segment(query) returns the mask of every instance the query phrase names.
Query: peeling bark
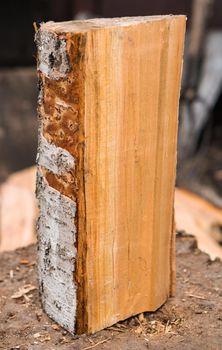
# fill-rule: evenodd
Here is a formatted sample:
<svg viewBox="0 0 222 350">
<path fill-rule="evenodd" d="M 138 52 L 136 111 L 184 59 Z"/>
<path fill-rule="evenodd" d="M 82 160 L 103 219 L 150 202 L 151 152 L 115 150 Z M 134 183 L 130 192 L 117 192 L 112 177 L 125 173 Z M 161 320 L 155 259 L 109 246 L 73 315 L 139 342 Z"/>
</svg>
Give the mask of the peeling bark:
<svg viewBox="0 0 222 350">
<path fill-rule="evenodd" d="M 38 224 L 38 238 L 39 256 L 38 265 L 40 290 L 43 308 L 51 317 L 70 332 L 75 334 L 76 328 L 77 302 L 76 261 L 77 242 L 76 238 L 77 226 L 79 222 L 77 218 L 77 207 L 79 203 L 78 193 L 79 185 L 78 175 L 80 166 L 80 150 L 75 147 L 81 135 L 79 131 L 81 112 L 79 105 L 79 98 L 68 99 L 68 93 L 62 93 L 69 85 L 69 79 L 73 80 L 69 60 L 72 55 L 68 54 L 66 40 L 63 36 L 48 32 L 44 32 L 40 30 L 36 36 L 38 51 L 39 90 L 38 109 L 40 123 L 39 130 L 39 141 L 37 157 L 38 171 L 36 189 L 40 212 Z M 54 93 L 53 89 L 60 89 L 61 93 Z M 77 92 L 79 87 L 78 83 Z"/>
<path fill-rule="evenodd" d="M 65 78 L 70 70 L 70 66 L 68 57 L 66 49 L 66 40 L 59 38 L 56 34 L 49 32 L 44 32 L 38 31 L 35 38 L 38 49 L 38 57 L 39 63 L 38 70 L 42 72 L 46 76 L 51 79 L 56 80 L 63 78 Z"/>
<path fill-rule="evenodd" d="M 49 316 L 72 333 L 75 331 L 76 305 L 76 286 L 74 282 L 74 272 L 76 253 L 75 243 L 76 241 L 76 228 L 74 224 L 74 220 L 76 211 L 76 203 L 48 185 L 46 181 L 41 174 L 40 170 L 38 170 L 37 179 L 37 197 L 39 202 L 40 212 L 38 223 L 38 263 L 40 290 L 43 306 Z"/>
<path fill-rule="evenodd" d="M 74 169 L 75 165 L 75 161 L 73 156 L 67 151 L 66 150 L 59 147 L 56 147 L 54 144 L 50 144 L 42 134 L 40 134 L 39 139 L 39 146 L 37 156 L 37 162 L 39 165 L 44 167 L 51 171 L 54 174 L 58 174 L 58 175 L 69 171 Z"/>
</svg>

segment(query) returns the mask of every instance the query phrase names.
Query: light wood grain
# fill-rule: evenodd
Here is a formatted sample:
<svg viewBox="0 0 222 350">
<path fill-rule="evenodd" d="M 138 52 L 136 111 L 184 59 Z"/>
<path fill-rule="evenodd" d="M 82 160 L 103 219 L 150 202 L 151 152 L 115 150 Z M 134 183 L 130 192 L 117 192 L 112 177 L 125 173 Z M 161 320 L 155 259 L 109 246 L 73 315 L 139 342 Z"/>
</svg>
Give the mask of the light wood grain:
<svg viewBox="0 0 222 350">
<path fill-rule="evenodd" d="M 105 326 L 134 314 L 146 310 L 155 310 L 165 301 L 169 294 L 170 282 L 170 245 L 172 232 L 173 198 L 175 175 L 178 90 L 180 78 L 183 29 L 184 18 L 176 19 L 171 18 L 155 22 L 148 22 L 127 28 L 92 32 L 88 40 L 88 64 L 86 74 L 90 78 L 86 88 L 85 135 L 86 139 L 85 158 L 85 167 L 89 170 L 85 180 L 88 246 L 87 263 L 89 267 L 88 274 L 94 276 L 88 287 L 89 324 L 93 331 L 101 323 Z"/>
</svg>

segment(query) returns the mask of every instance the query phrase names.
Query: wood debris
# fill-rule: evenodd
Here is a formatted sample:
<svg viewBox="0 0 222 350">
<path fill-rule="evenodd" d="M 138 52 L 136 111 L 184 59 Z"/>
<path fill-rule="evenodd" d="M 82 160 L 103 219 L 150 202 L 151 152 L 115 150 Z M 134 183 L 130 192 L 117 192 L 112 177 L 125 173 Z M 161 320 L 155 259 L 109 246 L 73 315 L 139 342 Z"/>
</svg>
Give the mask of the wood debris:
<svg viewBox="0 0 222 350">
<path fill-rule="evenodd" d="M 28 265 L 29 264 L 29 260 L 25 259 L 21 259 L 19 263 L 21 264 L 19 265 Z"/>
<path fill-rule="evenodd" d="M 49 334 L 41 333 L 38 332 L 34 334 L 33 337 L 42 343 L 48 341 L 52 340 L 51 339 L 50 335 Z"/>
<path fill-rule="evenodd" d="M 55 324 L 53 324 L 52 326 L 51 324 L 52 329 L 53 329 L 57 331 L 59 331 L 61 329 L 59 325 Z"/>
<path fill-rule="evenodd" d="M 193 298 L 201 299 L 202 300 L 206 300 L 206 298 L 204 296 L 192 294 L 190 293 L 188 294 L 187 292 L 187 296 Z"/>
<path fill-rule="evenodd" d="M 97 346 L 105 343 L 111 340 L 111 338 L 106 338 L 108 339 L 105 339 L 94 344 L 90 346 L 88 346 L 80 350 L 87 350 L 97 347 Z"/>
<path fill-rule="evenodd" d="M 19 291 L 15 293 L 10 297 L 13 299 L 17 299 L 23 297 L 27 297 L 26 293 L 27 295 L 29 292 L 34 290 L 38 288 L 37 287 L 30 284 L 26 284 L 28 285 L 25 285 L 21 288 L 19 288 Z"/>
</svg>

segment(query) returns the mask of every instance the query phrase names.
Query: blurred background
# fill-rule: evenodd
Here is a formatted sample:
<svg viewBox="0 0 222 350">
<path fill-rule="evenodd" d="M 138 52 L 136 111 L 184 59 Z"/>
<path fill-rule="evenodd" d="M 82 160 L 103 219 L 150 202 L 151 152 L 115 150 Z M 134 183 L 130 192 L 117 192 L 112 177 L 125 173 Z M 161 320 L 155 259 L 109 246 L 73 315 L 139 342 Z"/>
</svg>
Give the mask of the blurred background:
<svg viewBox="0 0 222 350">
<path fill-rule="evenodd" d="M 20 245 L 27 244 L 33 241 L 34 233 L 30 236 L 30 230 L 34 232 L 34 223 L 36 215 L 36 206 L 34 196 L 35 159 L 37 146 L 37 123 L 36 108 L 37 100 L 36 53 L 34 42 L 34 31 L 33 22 L 39 23 L 47 20 L 60 21 L 98 17 L 109 17 L 147 15 L 182 14 L 188 15 L 187 26 L 184 69 L 181 93 L 179 137 L 178 142 L 178 159 L 177 186 L 193 192 L 200 197 L 189 196 L 189 192 L 185 192 L 188 199 L 188 207 L 196 200 L 199 206 L 209 205 L 211 209 L 215 208 L 217 220 L 211 222 L 208 234 L 212 236 L 220 246 L 222 239 L 222 215 L 220 209 L 222 205 L 222 2 L 218 0 L 157 0 L 153 1 L 141 0 L 28 0 L 12 1 L 1 1 L 0 10 L 0 24 L 1 38 L 0 61 L 0 250 L 12 249 Z M 193 208 L 193 217 L 198 214 Z M 203 197 L 208 202 L 202 202 Z M 185 220 L 184 230 L 188 220 Z M 189 227 L 188 230 L 198 230 Z"/>
</svg>

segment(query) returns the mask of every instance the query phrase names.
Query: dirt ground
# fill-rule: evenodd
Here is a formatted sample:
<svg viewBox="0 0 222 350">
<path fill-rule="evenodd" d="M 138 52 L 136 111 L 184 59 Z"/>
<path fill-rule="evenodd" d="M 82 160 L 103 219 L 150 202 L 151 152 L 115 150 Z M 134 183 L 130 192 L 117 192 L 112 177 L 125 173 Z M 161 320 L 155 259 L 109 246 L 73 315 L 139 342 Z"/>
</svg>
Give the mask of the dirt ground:
<svg viewBox="0 0 222 350">
<path fill-rule="evenodd" d="M 103 349 L 115 350 L 176 349 L 181 350 L 202 349 L 217 350 L 222 349 L 222 262 L 218 260 L 212 262 L 207 255 L 199 251 L 196 247 L 196 242 L 193 237 L 180 234 L 177 239 L 177 290 L 176 297 L 171 299 L 155 313 L 147 313 L 127 320 L 90 336 L 85 335 L 73 337 L 54 323 L 42 311 L 38 295 L 36 269 L 36 249 L 34 245 L 14 251 L 0 254 L 0 264 L 1 268 L 0 277 L 0 349 L 9 350 L 17 349 L 22 350 L 58 349 L 65 350 Z"/>
</svg>

